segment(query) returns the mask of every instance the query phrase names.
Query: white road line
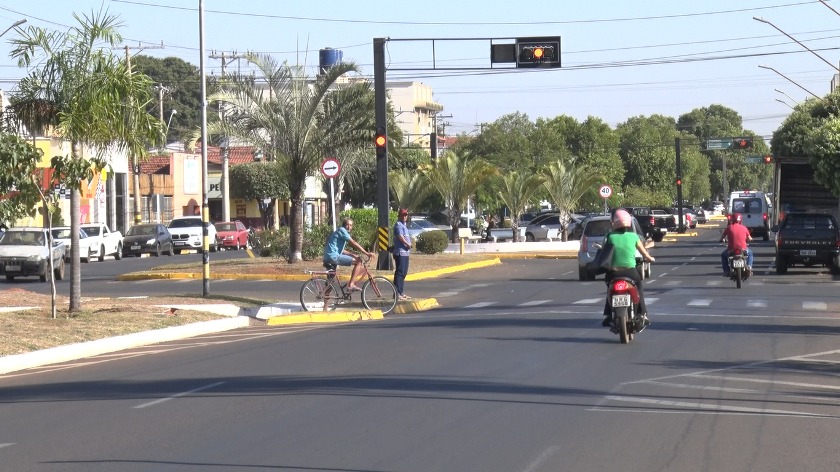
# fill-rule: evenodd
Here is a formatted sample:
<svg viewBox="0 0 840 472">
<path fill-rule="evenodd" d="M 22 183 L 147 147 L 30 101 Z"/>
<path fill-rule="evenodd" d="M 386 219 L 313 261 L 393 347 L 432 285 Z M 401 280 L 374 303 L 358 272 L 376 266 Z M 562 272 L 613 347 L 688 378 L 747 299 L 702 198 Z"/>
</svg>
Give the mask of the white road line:
<svg viewBox="0 0 840 472">
<path fill-rule="evenodd" d="M 677 280 L 673 280 L 665 283 L 666 286 L 676 286 L 682 284 L 682 281 Z"/>
<path fill-rule="evenodd" d="M 0 443 L 0 448 L 3 448 L 11 446 L 15 444 L 16 443 Z"/>
<path fill-rule="evenodd" d="M 141 409 L 146 407 L 151 406 L 194 393 L 215 387 L 223 384 L 226 382 L 217 382 L 212 384 L 201 387 L 188 391 L 180 393 L 167 397 L 156 400 L 133 407 L 135 409 Z"/>
<path fill-rule="evenodd" d="M 765 300 L 748 300 L 747 302 L 747 306 L 751 308 L 763 308 L 767 307 L 767 301 Z"/>
<path fill-rule="evenodd" d="M 533 300 L 535 301 L 531 301 L 520 304 L 519 306 L 525 307 L 534 306 L 540 305 L 552 302 L 554 300 Z"/>
<path fill-rule="evenodd" d="M 833 418 L 834 416 L 809 413 L 805 413 L 797 411 L 742 407 L 727 406 L 716 404 L 710 404 L 664 400 L 649 398 L 618 396 L 607 396 L 606 399 L 611 401 L 633 403 L 638 403 L 648 405 L 654 405 L 666 407 L 697 409 L 724 412 L 744 413 L 751 414 L 762 414 L 791 416 L 810 417 Z"/>
<path fill-rule="evenodd" d="M 583 299 L 573 302 L 573 304 L 592 304 L 600 302 L 604 302 L 605 298 L 593 298 L 589 299 Z"/>
<path fill-rule="evenodd" d="M 659 299 L 658 297 L 645 297 L 645 300 L 646 304 L 652 304 L 656 303 Z"/>
<path fill-rule="evenodd" d="M 711 299 L 693 299 L 686 304 L 689 306 L 707 306 L 711 305 L 712 301 Z"/>
<path fill-rule="evenodd" d="M 802 302 L 802 309 L 805 310 L 826 311 L 828 307 L 827 308 L 827 303 L 810 301 Z"/>
<path fill-rule="evenodd" d="M 761 391 L 748 389 L 718 387 L 714 387 L 705 385 L 683 384 L 653 381 L 644 381 L 641 383 L 667 387 L 691 389 L 697 390 L 716 391 L 734 393 L 761 393 Z"/>
<path fill-rule="evenodd" d="M 723 380 L 728 382 L 732 381 L 758 383 L 763 384 L 792 386 L 796 387 L 817 389 L 821 390 L 840 391 L 840 386 L 797 382 L 791 382 L 769 379 L 770 380 L 761 379 L 740 377 L 697 374 L 686 374 L 686 376 L 696 378 L 702 378 L 716 380 Z"/>
<path fill-rule="evenodd" d="M 449 291 L 445 292 L 441 292 L 435 295 L 435 297 L 446 297 L 458 295 L 461 292 L 455 291 Z"/>
<path fill-rule="evenodd" d="M 482 308 L 496 304 L 498 302 L 481 302 L 470 305 L 463 307 L 465 308 Z"/>
<path fill-rule="evenodd" d="M 723 281 L 721 280 L 710 280 L 706 281 L 706 283 L 707 286 L 717 286 L 721 285 Z"/>
</svg>

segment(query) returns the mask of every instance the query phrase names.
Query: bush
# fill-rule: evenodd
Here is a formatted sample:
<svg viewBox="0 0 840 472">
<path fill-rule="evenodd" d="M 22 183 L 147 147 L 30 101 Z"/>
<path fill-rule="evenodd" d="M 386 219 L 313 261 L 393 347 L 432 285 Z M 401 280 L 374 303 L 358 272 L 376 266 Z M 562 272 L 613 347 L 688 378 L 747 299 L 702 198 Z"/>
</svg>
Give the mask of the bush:
<svg viewBox="0 0 840 472">
<path fill-rule="evenodd" d="M 351 234 L 354 239 L 367 250 L 372 251 L 376 248 L 378 221 L 378 209 L 374 208 L 360 208 L 341 211 L 339 225 L 344 217 L 351 217 L 354 221 L 354 228 Z M 389 224 L 388 228 L 390 234 L 397 219 L 396 211 L 389 211 Z"/>
<path fill-rule="evenodd" d="M 332 229 L 331 225 L 325 224 L 320 224 L 312 227 L 311 229 L 304 231 L 302 253 L 303 260 L 322 260 L 324 247 L 328 238 L 332 234 Z"/>
<path fill-rule="evenodd" d="M 436 230 L 424 232 L 419 234 L 416 241 L 416 247 L 418 251 L 427 254 L 434 254 L 443 252 L 448 247 L 449 239 L 444 231 Z"/>
</svg>

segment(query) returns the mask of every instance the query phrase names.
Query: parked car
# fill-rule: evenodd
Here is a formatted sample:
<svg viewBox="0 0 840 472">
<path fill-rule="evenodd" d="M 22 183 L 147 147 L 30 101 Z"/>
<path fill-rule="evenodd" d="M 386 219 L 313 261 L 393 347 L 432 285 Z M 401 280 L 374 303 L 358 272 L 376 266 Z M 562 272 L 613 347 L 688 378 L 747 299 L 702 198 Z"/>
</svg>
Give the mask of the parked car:
<svg viewBox="0 0 840 472">
<path fill-rule="evenodd" d="M 111 231 L 109 227 L 103 223 L 89 223 L 80 225 L 91 239 L 92 257 L 97 257 L 99 261 L 103 261 L 107 255 L 113 255 L 116 260 L 120 260 L 122 256 L 123 235 L 118 231 Z"/>
<path fill-rule="evenodd" d="M 98 243 L 88 235 L 81 227 L 79 230 L 79 248 L 80 260 L 87 263 L 93 259 L 95 251 L 93 247 Z M 72 229 L 68 226 L 52 227 L 52 235 L 54 240 L 63 242 L 65 246 L 65 261 L 69 262 L 71 258 L 72 238 Z"/>
<path fill-rule="evenodd" d="M 683 221 L 683 229 L 692 229 L 696 228 L 697 222 L 697 218 L 692 209 L 687 207 L 683 207 Z M 674 216 L 677 221 L 679 227 L 679 208 L 671 208 L 666 210 L 667 211 Z"/>
<path fill-rule="evenodd" d="M 149 223 L 135 225 L 130 228 L 123 239 L 123 255 L 140 257 L 143 254 L 149 254 L 156 257 L 165 254 L 172 256 L 174 252 L 174 243 L 171 235 L 168 229 L 165 225 L 156 223 Z"/>
<path fill-rule="evenodd" d="M 706 210 L 700 206 L 693 208 L 695 214 L 697 218 L 697 223 L 699 224 L 703 224 L 707 223 L 708 219 L 707 220 Z"/>
<path fill-rule="evenodd" d="M 553 213 L 542 213 L 531 220 L 527 225 L 525 231 L 526 241 L 546 240 L 549 229 L 556 229 L 559 234 L 560 228 L 560 214 L 551 212 Z"/>
<path fill-rule="evenodd" d="M 184 250 L 196 250 L 199 252 L 203 252 L 203 234 L 202 217 L 198 216 L 186 216 L 172 219 L 168 225 L 169 232 L 171 233 L 174 244 L 174 250 L 175 254 L 179 254 Z M 216 229 L 212 224 L 206 223 L 209 241 L 209 247 L 211 252 L 216 252 L 218 247 L 216 239 Z"/>
<path fill-rule="evenodd" d="M 409 234 L 412 240 L 416 240 L 421 233 L 430 231 L 441 230 L 436 225 L 424 219 L 420 219 L 416 220 L 412 218 L 413 219 L 405 223 Z"/>
<path fill-rule="evenodd" d="M 53 241 L 48 230 L 44 228 L 17 227 L 8 229 L 0 239 L 0 272 L 10 281 L 19 276 L 38 276 L 42 282 L 48 281 L 51 275 L 57 280 L 62 280 L 65 275 L 65 245 L 60 241 Z M 53 265 L 53 273 L 49 269 L 49 263 L 51 257 Z"/>
<path fill-rule="evenodd" d="M 249 231 L 240 220 L 228 222 L 218 222 L 214 224 L 216 231 L 216 236 L 217 244 L 220 249 L 232 249 L 239 250 L 248 246 L 248 241 Z"/>
<path fill-rule="evenodd" d="M 612 231 L 612 223 L 610 215 L 601 215 L 591 217 L 585 220 L 577 258 L 579 269 L 579 280 L 583 281 L 588 280 L 594 280 L 595 277 L 587 271 L 586 265 L 594 260 L 596 254 L 598 249 L 603 243 L 605 237 L 608 232 Z M 651 268 L 650 263 L 643 261 L 641 254 L 637 252 L 637 268 L 639 268 L 642 279 L 651 278 Z M 635 217 L 632 217 L 632 228 L 639 236 L 642 241 L 645 242 L 645 235 L 639 223 Z"/>
</svg>

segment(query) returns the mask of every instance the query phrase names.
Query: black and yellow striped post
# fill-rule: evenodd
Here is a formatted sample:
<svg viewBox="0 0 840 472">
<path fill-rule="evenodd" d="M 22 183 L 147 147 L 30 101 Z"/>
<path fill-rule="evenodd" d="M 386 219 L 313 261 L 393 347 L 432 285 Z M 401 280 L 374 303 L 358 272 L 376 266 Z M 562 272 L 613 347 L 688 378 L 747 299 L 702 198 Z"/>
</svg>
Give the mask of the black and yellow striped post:
<svg viewBox="0 0 840 472">
<path fill-rule="evenodd" d="M 390 240 L 389 235 L 389 228 L 381 226 L 377 228 L 377 244 L 379 251 L 387 252 L 388 250 Z M 388 270 L 391 270 L 392 268 L 391 258 L 388 258 Z"/>
</svg>

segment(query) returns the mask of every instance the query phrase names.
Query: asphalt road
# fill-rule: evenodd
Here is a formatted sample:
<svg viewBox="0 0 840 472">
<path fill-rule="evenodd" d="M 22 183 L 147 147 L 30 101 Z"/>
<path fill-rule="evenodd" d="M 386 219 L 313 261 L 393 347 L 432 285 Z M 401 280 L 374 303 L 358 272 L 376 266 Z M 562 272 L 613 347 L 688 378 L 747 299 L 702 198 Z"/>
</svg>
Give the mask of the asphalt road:
<svg viewBox="0 0 840 472">
<path fill-rule="evenodd" d="M 377 321 L 329 326 L 252 327 L 0 376 L 0 460 L 4 470 L 29 471 L 269 470 L 274 471 L 545 471 L 634 470 L 657 471 L 835 471 L 838 461 L 840 362 L 838 281 L 824 270 L 795 268 L 782 277 L 771 272 L 772 243 L 756 243 L 756 275 L 740 289 L 719 275 L 718 231 L 704 229 L 697 238 L 680 238 L 652 249 L 657 262 L 646 289 L 653 325 L 626 346 L 600 324 L 605 289 L 602 281 L 578 282 L 575 260 L 510 260 L 499 266 L 409 284 L 414 296 L 435 296 L 443 307 L 428 312 Z M 299 283 L 272 283 L 263 290 L 290 291 Z M 218 281 L 212 286 L 222 291 L 235 282 Z"/>
</svg>

